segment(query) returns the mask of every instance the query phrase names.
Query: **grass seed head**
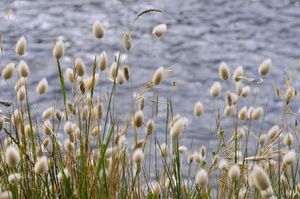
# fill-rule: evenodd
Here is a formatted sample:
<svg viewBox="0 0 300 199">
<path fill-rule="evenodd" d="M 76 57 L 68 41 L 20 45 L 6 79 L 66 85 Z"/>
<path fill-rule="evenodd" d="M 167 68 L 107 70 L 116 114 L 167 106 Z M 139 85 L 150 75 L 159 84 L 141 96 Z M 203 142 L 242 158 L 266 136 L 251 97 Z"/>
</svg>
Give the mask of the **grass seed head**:
<svg viewBox="0 0 300 199">
<path fill-rule="evenodd" d="M 210 95 L 213 97 L 218 97 L 220 95 L 221 89 L 221 84 L 219 82 L 215 82 L 215 84 L 214 82 L 210 89 Z"/>
<path fill-rule="evenodd" d="M 137 128 L 141 127 L 144 121 L 144 115 L 142 111 L 141 110 L 137 111 L 134 115 L 134 126 Z"/>
<path fill-rule="evenodd" d="M 58 40 L 54 45 L 53 50 L 53 57 L 58 60 L 62 58 L 64 55 L 64 44 L 62 40 Z"/>
<path fill-rule="evenodd" d="M 133 154 L 133 160 L 135 163 L 139 163 L 143 160 L 144 156 L 144 155 L 143 151 L 139 148 L 135 150 Z"/>
<path fill-rule="evenodd" d="M 196 102 L 196 104 L 194 106 L 194 115 L 197 117 L 201 116 L 203 112 L 203 106 L 201 102 Z"/>
<path fill-rule="evenodd" d="M 158 38 L 159 38 L 166 34 L 167 30 L 167 25 L 165 24 L 160 24 L 156 26 L 153 28 L 152 34 Z"/>
<path fill-rule="evenodd" d="M 45 94 L 47 92 L 48 88 L 48 82 L 46 78 L 43 78 L 38 84 L 36 88 L 36 92 L 41 95 Z"/>
<path fill-rule="evenodd" d="M 4 80 L 8 80 L 11 79 L 14 73 L 15 68 L 15 64 L 11 62 L 12 63 L 7 64 L 3 70 L 2 73 L 2 77 Z"/>
<path fill-rule="evenodd" d="M 292 150 L 288 151 L 284 156 L 283 159 L 283 163 L 286 165 L 291 165 L 295 163 L 296 161 L 296 154 L 294 150 Z"/>
<path fill-rule="evenodd" d="M 159 85 L 163 79 L 164 77 L 164 69 L 163 67 L 159 67 L 155 72 L 153 76 L 152 81 L 154 84 L 155 85 Z"/>
<path fill-rule="evenodd" d="M 92 31 L 95 38 L 99 39 L 103 38 L 104 34 L 104 29 L 100 21 L 98 20 L 94 22 L 92 27 Z"/>
<path fill-rule="evenodd" d="M 228 80 L 230 76 L 230 72 L 228 66 L 225 62 L 221 62 L 219 68 L 219 75 L 222 80 Z"/>
<path fill-rule="evenodd" d="M 206 186 L 208 181 L 208 176 L 206 170 L 202 169 L 201 169 L 197 172 L 196 177 L 196 182 L 199 187 L 202 188 Z"/>
<path fill-rule="evenodd" d="M 19 150 L 15 147 L 11 145 L 7 147 L 5 151 L 5 161 L 7 165 L 11 167 L 15 167 L 19 164 L 20 158 Z"/>
<path fill-rule="evenodd" d="M 253 169 L 252 174 L 253 178 L 254 186 L 261 191 L 263 191 L 267 190 L 270 186 L 271 185 L 269 177 L 262 167 L 255 165 Z"/>
<path fill-rule="evenodd" d="M 71 84 L 74 83 L 75 79 L 74 77 L 74 73 L 73 69 L 69 68 L 67 68 L 65 72 L 66 77 L 67 79 Z"/>
<path fill-rule="evenodd" d="M 46 156 L 42 156 L 42 157 L 38 159 L 36 163 L 35 162 L 34 170 L 36 174 L 43 174 L 47 172 L 48 172 L 48 160 Z"/>
<path fill-rule="evenodd" d="M 267 59 L 263 61 L 260 65 L 258 71 L 261 76 L 266 76 L 270 70 L 272 66 L 272 63 L 271 59 Z"/>
<path fill-rule="evenodd" d="M 75 64 L 75 71 L 77 75 L 81 77 L 85 74 L 86 68 L 86 67 L 83 61 L 79 56 L 77 59 L 76 57 Z"/>
<path fill-rule="evenodd" d="M 240 176 L 241 172 L 239 166 L 237 165 L 233 165 L 229 170 L 228 174 L 231 180 L 233 181 L 237 180 Z"/>
<path fill-rule="evenodd" d="M 26 51 L 27 44 L 26 40 L 24 36 L 21 36 L 17 42 L 15 49 L 15 53 L 16 52 L 18 56 L 22 56 L 25 55 Z"/>
<path fill-rule="evenodd" d="M 99 59 L 98 64 L 98 68 L 99 66 L 100 71 L 104 71 L 106 68 L 108 64 L 108 57 L 106 51 L 103 51 L 100 55 L 98 59 Z"/>
<path fill-rule="evenodd" d="M 233 80 L 236 81 L 240 81 L 244 75 L 244 70 L 242 66 L 238 66 L 235 70 L 233 74 Z"/>
<path fill-rule="evenodd" d="M 29 73 L 29 68 L 25 61 L 21 60 L 18 65 L 18 69 L 19 73 L 20 76 L 25 78 L 28 77 Z"/>
</svg>

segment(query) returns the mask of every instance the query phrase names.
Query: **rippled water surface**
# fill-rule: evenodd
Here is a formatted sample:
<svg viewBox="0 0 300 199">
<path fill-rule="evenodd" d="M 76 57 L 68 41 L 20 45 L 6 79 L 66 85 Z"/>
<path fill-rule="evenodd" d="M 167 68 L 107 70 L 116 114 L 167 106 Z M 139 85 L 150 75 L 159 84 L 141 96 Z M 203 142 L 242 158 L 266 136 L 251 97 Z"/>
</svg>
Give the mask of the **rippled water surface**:
<svg viewBox="0 0 300 199">
<path fill-rule="evenodd" d="M 215 138 L 215 124 L 213 112 L 217 106 L 222 107 L 221 99 L 214 102 L 209 95 L 208 89 L 212 83 L 218 79 L 217 69 L 220 62 L 225 61 L 232 70 L 239 65 L 243 65 L 248 76 L 257 78 L 257 67 L 266 58 L 272 58 L 273 66 L 271 73 L 265 80 L 265 85 L 258 86 L 260 92 L 255 103 L 265 106 L 271 96 L 267 111 L 265 129 L 273 123 L 281 119 L 278 117 L 280 102 L 273 99 L 275 95 L 272 86 L 272 81 L 282 85 L 284 75 L 291 74 L 296 85 L 299 86 L 299 65 L 298 60 L 300 53 L 300 2 L 296 0 L 155 0 L 148 1 L 86 0 L 55 0 L 9 1 L 1 0 L 0 5 L 1 10 L 0 21 L 0 31 L 3 35 L 5 52 L 0 58 L 0 64 L 2 68 L 10 61 L 19 61 L 14 52 L 14 45 L 20 36 L 24 35 L 28 42 L 28 51 L 25 59 L 30 67 L 31 72 L 30 83 L 35 86 L 41 78 L 46 77 L 50 85 L 50 91 L 48 95 L 39 98 L 33 91 L 31 96 L 36 112 L 52 104 L 51 99 L 58 98 L 60 91 L 56 87 L 57 73 L 52 55 L 53 40 L 58 37 L 64 40 L 66 48 L 66 53 L 62 64 L 64 68 L 71 66 L 74 58 L 79 56 L 83 58 L 90 71 L 94 56 L 100 53 L 104 49 L 108 52 L 111 63 L 115 51 L 119 49 L 122 35 L 137 13 L 142 9 L 152 7 L 161 9 L 163 13 L 149 14 L 142 17 L 137 23 L 133 32 L 133 47 L 130 55 L 126 56 L 124 62 L 129 63 L 133 72 L 133 90 L 150 79 L 154 70 L 160 66 L 173 66 L 173 71 L 160 88 L 154 90 L 154 93 L 159 93 L 161 101 L 160 110 L 164 110 L 166 98 L 172 98 L 174 112 L 186 116 L 190 119 L 190 124 L 183 137 L 184 142 L 189 143 L 193 136 L 194 147 L 209 143 Z M 117 92 L 120 97 L 116 103 L 121 116 L 128 111 L 130 85 L 124 85 L 122 89 Z M 91 32 L 91 24 L 98 19 L 102 22 L 106 30 L 105 37 L 101 43 L 93 39 Z M 160 40 L 154 39 L 151 33 L 153 26 L 160 23 L 166 23 L 168 27 L 167 35 Z M 193 104 L 200 99 L 204 105 L 205 114 L 199 120 L 193 116 Z M 159 136 L 163 137 L 164 122 L 165 112 L 161 111 L 157 119 Z M 10 99 L 9 84 L 2 84 L 1 98 Z M 5 8 L 12 8 L 14 12 L 14 18 L 9 21 L 4 13 Z M 230 129 L 231 119 L 224 119 L 224 127 Z M 103 81 L 102 88 L 109 89 L 111 84 L 107 81 Z M 223 85 L 224 90 L 233 86 L 231 82 Z M 146 106 L 150 107 L 151 93 L 147 98 Z M 176 81 L 176 87 L 171 86 L 171 81 Z M 254 97 L 247 101 L 253 103 Z M 257 122 L 259 127 L 264 122 Z M 147 112 L 147 118 L 151 114 Z"/>
</svg>

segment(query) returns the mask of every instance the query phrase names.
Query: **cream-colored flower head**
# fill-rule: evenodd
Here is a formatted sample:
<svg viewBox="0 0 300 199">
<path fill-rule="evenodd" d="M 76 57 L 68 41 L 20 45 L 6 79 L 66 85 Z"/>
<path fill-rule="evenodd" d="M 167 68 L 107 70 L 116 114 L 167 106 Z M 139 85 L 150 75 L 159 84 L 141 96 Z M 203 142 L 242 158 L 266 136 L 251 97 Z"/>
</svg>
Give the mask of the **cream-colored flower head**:
<svg viewBox="0 0 300 199">
<path fill-rule="evenodd" d="M 7 147 L 5 151 L 5 161 L 8 166 L 12 167 L 16 167 L 18 164 L 20 160 L 20 157 L 19 150 L 15 147 L 11 145 Z"/>
<path fill-rule="evenodd" d="M 22 77 L 26 78 L 29 74 L 29 68 L 25 61 L 21 60 L 19 63 L 18 67 L 19 75 Z"/>
<path fill-rule="evenodd" d="M 271 59 L 267 59 L 263 61 L 260 65 L 258 71 L 261 76 L 266 76 L 270 70 L 272 66 L 272 63 Z"/>
<path fill-rule="evenodd" d="M 22 56 L 25 55 L 26 51 L 27 44 L 26 40 L 24 36 L 21 36 L 16 45 L 15 50 L 18 56 Z"/>
<path fill-rule="evenodd" d="M 206 186 L 208 181 L 208 176 L 206 170 L 202 169 L 201 169 L 197 172 L 196 177 L 196 182 L 199 187 L 202 188 Z"/>
<path fill-rule="evenodd" d="M 233 165 L 229 170 L 228 175 L 232 181 L 237 180 L 240 176 L 241 172 L 239 166 L 237 165 Z"/>
<path fill-rule="evenodd" d="M 221 62 L 219 68 L 219 75 L 222 80 L 228 80 L 230 76 L 230 72 L 228 66 L 225 62 Z"/>
<path fill-rule="evenodd" d="M 221 84 L 219 82 L 215 82 L 215 84 L 214 82 L 210 89 L 210 94 L 212 97 L 216 97 L 220 95 L 221 89 Z"/>
<path fill-rule="evenodd" d="M 201 102 L 196 102 L 196 104 L 194 106 L 194 115 L 198 117 L 202 115 L 203 111 L 203 106 Z"/>
<path fill-rule="evenodd" d="M 63 57 L 64 53 L 64 45 L 62 40 L 58 40 L 54 45 L 53 50 L 53 57 L 58 60 L 59 59 L 61 59 Z"/>
<path fill-rule="evenodd" d="M 92 31 L 95 38 L 99 39 L 103 38 L 104 34 L 104 29 L 100 21 L 98 20 L 94 22 L 92 27 Z"/>
<path fill-rule="evenodd" d="M 142 111 L 141 110 L 137 111 L 134 115 L 134 126 L 138 128 L 141 127 L 144 121 L 144 115 Z"/>
<path fill-rule="evenodd" d="M 47 92 L 48 88 L 48 82 L 46 78 L 43 78 L 38 84 L 36 88 L 36 92 L 40 94 L 41 95 L 45 94 Z"/>
<path fill-rule="evenodd" d="M 108 57 L 106 52 L 104 50 L 100 55 L 98 59 L 98 66 L 101 71 L 104 71 L 106 68 L 108 64 Z"/>
<path fill-rule="evenodd" d="M 143 151 L 139 148 L 135 150 L 133 154 L 133 161 L 137 163 L 139 163 L 143 160 L 144 156 L 144 155 Z"/>
<path fill-rule="evenodd" d="M 160 24 L 156 26 L 153 28 L 152 34 L 158 38 L 159 38 L 166 34 L 167 30 L 167 25 L 165 24 Z"/>
<path fill-rule="evenodd" d="M 152 81 L 154 84 L 155 85 L 159 85 L 163 79 L 164 77 L 164 69 L 163 67 L 159 67 L 155 72 L 153 76 Z"/>
<path fill-rule="evenodd" d="M 43 157 L 39 158 L 35 164 L 34 170 L 36 174 L 43 174 L 47 172 L 48 172 L 48 160 L 46 156 L 41 156 Z"/>
<path fill-rule="evenodd" d="M 2 72 L 2 77 L 4 80 L 8 80 L 8 79 L 12 78 L 15 68 L 15 64 L 14 63 L 10 63 L 6 65 Z"/>
</svg>

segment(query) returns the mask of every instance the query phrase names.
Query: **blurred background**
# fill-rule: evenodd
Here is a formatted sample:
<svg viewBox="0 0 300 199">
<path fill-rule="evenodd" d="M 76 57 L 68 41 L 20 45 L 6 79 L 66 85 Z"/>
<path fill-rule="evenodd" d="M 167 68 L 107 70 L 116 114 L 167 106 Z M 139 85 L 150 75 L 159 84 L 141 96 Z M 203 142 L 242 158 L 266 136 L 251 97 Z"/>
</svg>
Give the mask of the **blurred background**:
<svg viewBox="0 0 300 199">
<path fill-rule="evenodd" d="M 54 99 L 61 103 L 60 93 L 57 76 L 56 63 L 52 56 L 53 41 L 58 38 L 63 39 L 65 43 L 65 55 L 62 61 L 63 68 L 71 67 L 76 57 L 82 57 L 89 71 L 91 71 L 93 58 L 104 50 L 108 52 L 110 65 L 115 53 L 120 49 L 122 36 L 132 22 L 138 12 L 146 8 L 159 8 L 163 13 L 152 13 L 142 16 L 135 25 L 132 35 L 133 46 L 129 54 L 123 56 L 123 62 L 130 65 L 132 73 L 133 90 L 128 83 L 119 89 L 117 95 L 121 96 L 116 104 L 121 120 L 123 115 L 128 113 L 130 101 L 130 93 L 134 92 L 152 77 L 153 72 L 160 66 L 172 67 L 173 71 L 159 88 L 154 89 L 146 97 L 146 118 L 151 117 L 151 100 L 154 96 L 159 95 L 160 103 L 158 116 L 156 120 L 158 137 L 164 138 L 165 132 L 165 111 L 167 98 L 171 98 L 174 113 L 179 113 L 189 119 L 189 127 L 185 131 L 182 138 L 184 143 L 188 146 L 193 141 L 193 148 L 197 148 L 203 145 L 210 147 L 215 145 L 215 117 L 214 113 L 217 108 L 224 108 L 224 95 L 214 100 L 209 95 L 209 88 L 215 81 L 219 81 L 218 68 L 221 61 L 227 62 L 232 71 L 239 65 L 244 66 L 246 76 L 258 78 L 258 66 L 265 58 L 271 58 L 273 63 L 272 71 L 264 80 L 264 84 L 252 85 L 251 97 L 244 102 L 265 107 L 266 117 L 255 124 L 257 131 L 261 129 L 265 131 L 274 123 L 283 119 L 278 117 L 282 103 L 275 99 L 275 93 L 272 86 L 273 82 L 284 90 L 284 77 L 290 74 L 297 89 L 299 84 L 300 32 L 300 0 L 148 0 L 144 1 L 132 0 L 127 1 L 109 0 L 38 0 L 22 1 L 0 0 L 0 31 L 3 37 L 3 44 L 4 52 L 0 57 L 1 70 L 10 61 L 17 63 L 19 59 L 14 52 L 16 41 L 24 34 L 28 44 L 27 53 L 23 59 L 28 63 L 31 71 L 29 82 L 32 86 L 31 99 L 36 112 L 40 112 L 52 104 Z M 105 28 L 105 36 L 100 42 L 94 39 L 91 31 L 94 20 L 100 20 Z M 40 97 L 34 92 L 36 83 L 45 76 L 49 83 L 49 94 Z M 166 23 L 168 27 L 167 34 L 160 39 L 154 38 L 151 33 L 154 26 L 161 23 Z M 1 82 L 0 98 L 10 100 L 12 83 Z M 204 104 L 204 114 L 198 119 L 194 117 L 193 112 L 194 103 L 199 100 Z M 231 134 L 232 120 L 228 118 L 223 120 L 221 125 L 225 129 L 225 133 Z M 104 79 L 100 82 L 102 90 L 109 90 L 112 83 Z M 226 89 L 234 89 L 234 84 L 231 80 L 222 84 L 224 94 Z M 296 112 L 299 108 L 296 101 L 293 108 Z M 254 95 L 259 90 L 256 101 Z M 176 82 L 176 87 L 172 86 L 172 82 Z"/>
</svg>

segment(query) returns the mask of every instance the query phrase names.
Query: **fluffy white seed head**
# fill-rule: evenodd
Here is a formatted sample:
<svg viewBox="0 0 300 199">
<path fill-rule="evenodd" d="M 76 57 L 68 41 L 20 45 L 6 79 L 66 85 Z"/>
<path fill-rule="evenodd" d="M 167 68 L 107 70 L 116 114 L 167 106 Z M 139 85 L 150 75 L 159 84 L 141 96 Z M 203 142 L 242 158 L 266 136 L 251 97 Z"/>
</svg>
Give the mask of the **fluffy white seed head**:
<svg viewBox="0 0 300 199">
<path fill-rule="evenodd" d="M 251 119 L 253 120 L 257 120 L 260 119 L 261 115 L 262 117 L 263 112 L 263 108 L 262 107 L 258 107 L 254 109 L 251 115 Z"/>
<path fill-rule="evenodd" d="M 266 144 L 268 137 L 266 134 L 262 134 L 259 139 L 259 144 L 262 146 Z"/>
<path fill-rule="evenodd" d="M 157 37 L 159 38 L 166 34 L 167 30 L 167 25 L 165 24 L 160 24 L 156 26 L 153 28 L 152 34 Z"/>
<path fill-rule="evenodd" d="M 228 66 L 225 62 L 221 62 L 219 68 L 219 75 L 222 80 L 228 80 L 230 76 L 230 72 Z"/>
<path fill-rule="evenodd" d="M 23 86 L 26 84 L 26 78 L 21 77 L 16 83 L 15 86 L 15 91 L 17 91 Z"/>
<path fill-rule="evenodd" d="M 167 147 L 166 143 L 164 143 L 160 145 L 160 149 L 158 150 L 160 150 L 160 154 L 163 158 L 167 156 L 168 154 L 168 145 Z"/>
<path fill-rule="evenodd" d="M 94 22 L 92 27 L 92 31 L 95 38 L 100 39 L 104 36 L 104 29 L 100 21 L 98 20 Z"/>
<path fill-rule="evenodd" d="M 270 187 L 271 183 L 270 182 L 269 177 L 262 167 L 255 165 L 252 172 L 253 182 L 255 187 L 261 191 L 265 191 L 266 190 Z"/>
<path fill-rule="evenodd" d="M 181 153 L 185 153 L 187 151 L 187 147 L 185 146 L 179 146 L 178 150 L 180 154 Z"/>
<path fill-rule="evenodd" d="M 155 72 L 153 76 L 152 81 L 154 84 L 155 85 L 159 85 L 163 79 L 164 77 L 164 69 L 163 67 L 159 67 Z"/>
<path fill-rule="evenodd" d="M 58 60 L 59 59 L 61 59 L 63 57 L 64 53 L 64 46 L 63 41 L 59 40 L 55 43 L 53 50 L 53 57 Z"/>
<path fill-rule="evenodd" d="M 19 151 L 18 149 L 11 145 L 7 147 L 5 151 L 5 161 L 8 166 L 12 167 L 16 167 L 18 164 L 20 160 L 20 156 Z"/>
<path fill-rule="evenodd" d="M 137 163 L 139 163 L 143 160 L 144 156 L 144 155 L 143 151 L 139 148 L 135 150 L 133 154 L 133 161 Z"/>
<path fill-rule="evenodd" d="M 238 66 L 235 70 L 233 74 L 233 79 L 236 81 L 240 81 L 241 79 L 244 75 L 244 70 L 242 66 Z"/>
<path fill-rule="evenodd" d="M 23 86 L 18 90 L 17 95 L 17 97 L 20 102 L 24 100 L 26 95 L 26 91 L 24 86 Z"/>
<path fill-rule="evenodd" d="M 98 59 L 99 59 L 98 64 L 99 69 L 102 71 L 104 71 L 106 69 L 108 62 L 108 57 L 106 52 L 104 50 L 100 55 Z"/>
<path fill-rule="evenodd" d="M 154 196 L 159 197 L 161 193 L 161 187 L 159 183 L 157 182 L 153 183 L 152 182 L 152 186 L 151 191 Z"/>
<path fill-rule="evenodd" d="M 241 94 L 242 97 L 247 97 L 249 95 L 250 91 L 250 86 L 247 86 L 243 87 Z"/>
<path fill-rule="evenodd" d="M 286 165 L 290 165 L 295 163 L 296 161 L 296 154 L 294 150 L 291 150 L 289 151 L 284 155 L 283 159 L 283 163 Z"/>
<path fill-rule="evenodd" d="M 61 171 L 57 174 L 57 178 L 59 182 L 63 182 L 64 177 L 65 178 L 69 178 L 70 177 L 70 173 L 68 169 L 69 168 L 64 168 L 62 173 L 62 171 Z"/>
<path fill-rule="evenodd" d="M 43 78 L 38 84 L 36 88 L 36 92 L 41 95 L 45 94 L 47 92 L 48 88 L 48 82 L 46 78 Z"/>
<path fill-rule="evenodd" d="M 202 169 L 198 171 L 196 175 L 196 181 L 197 185 L 201 188 L 205 187 L 208 181 L 208 176 L 206 170 Z"/>
<path fill-rule="evenodd" d="M 235 107 L 231 106 L 227 105 L 224 110 L 224 114 L 227 116 L 231 116 L 233 114 L 234 108 Z"/>
<path fill-rule="evenodd" d="M 266 76 L 270 70 L 272 66 L 272 63 L 271 59 L 267 59 L 263 61 L 260 65 L 258 71 L 261 76 Z"/>
<path fill-rule="evenodd" d="M 85 73 L 86 69 L 86 67 L 82 59 L 78 57 L 77 59 L 76 57 L 75 64 L 75 71 L 77 75 L 82 77 Z"/>
<path fill-rule="evenodd" d="M 241 173 L 240 169 L 238 165 L 233 165 L 229 170 L 228 174 L 231 180 L 233 181 L 238 179 Z"/>
<path fill-rule="evenodd" d="M 278 136 L 279 132 L 279 128 L 278 125 L 274 125 L 274 126 L 270 128 L 268 132 L 268 136 L 269 140 L 273 140 L 274 138 Z"/>
<path fill-rule="evenodd" d="M 39 158 L 35 164 L 34 170 L 36 174 L 43 174 L 47 172 L 48 170 L 48 160 L 46 156 L 42 156 L 40 159 Z"/>
<path fill-rule="evenodd" d="M 19 63 L 18 67 L 19 75 L 22 77 L 26 78 L 29 74 L 29 68 L 25 61 L 21 60 Z"/>
<path fill-rule="evenodd" d="M 67 68 L 65 72 L 66 77 L 70 83 L 74 83 L 75 79 L 74 78 L 74 73 L 73 69 L 69 68 Z"/>
<path fill-rule="evenodd" d="M 18 56 L 22 56 L 25 55 L 26 51 L 27 44 L 26 40 L 24 36 L 23 36 L 21 37 L 20 37 L 16 45 L 15 50 Z"/>
<path fill-rule="evenodd" d="M 194 112 L 195 116 L 199 117 L 200 116 L 202 115 L 203 111 L 203 106 L 201 102 L 196 102 L 196 104 L 194 106 Z"/>
<path fill-rule="evenodd" d="M 10 174 L 8 177 L 8 179 L 9 183 L 14 185 L 19 183 L 21 179 L 21 174 L 19 173 L 12 173 L 14 174 Z"/>
<path fill-rule="evenodd" d="M 219 162 L 219 169 L 223 170 L 227 169 L 228 165 L 227 161 L 225 159 L 221 159 Z"/>
<path fill-rule="evenodd" d="M 235 82 L 235 86 L 236 94 L 239 96 L 241 96 L 242 91 L 243 87 L 243 84 L 239 81 L 240 82 Z"/>
<path fill-rule="evenodd" d="M 170 131 L 170 136 L 174 139 L 178 138 L 178 136 L 179 138 L 184 128 L 185 129 L 187 126 L 187 119 L 185 118 L 181 118 L 176 121 L 175 122 L 172 127 Z"/>
<path fill-rule="evenodd" d="M 64 146 L 67 153 L 69 154 L 73 152 L 75 148 L 75 147 L 74 143 L 69 140 L 71 139 L 66 139 L 64 142 Z"/>
<path fill-rule="evenodd" d="M 15 68 L 15 64 L 14 63 L 10 63 L 6 65 L 2 72 L 2 77 L 4 80 L 8 80 L 8 79 L 12 78 Z"/>
<path fill-rule="evenodd" d="M 118 73 L 117 75 L 118 71 L 119 73 L 117 63 L 116 64 L 115 62 L 111 64 L 110 71 L 110 75 L 113 79 L 117 77 Z"/>
<path fill-rule="evenodd" d="M 247 114 L 247 108 L 245 105 L 239 112 L 238 117 L 240 120 L 244 120 L 246 118 Z"/>
<path fill-rule="evenodd" d="M 73 134 L 74 130 L 74 126 L 72 122 L 68 121 L 67 121 L 64 126 L 64 132 L 68 135 Z"/>
<path fill-rule="evenodd" d="M 212 97 L 216 97 L 220 95 L 221 89 L 221 84 L 219 82 L 215 82 L 215 84 L 214 82 L 210 89 L 210 94 Z"/>
<path fill-rule="evenodd" d="M 141 127 L 144 121 L 144 115 L 142 111 L 141 110 L 137 111 L 134 115 L 134 126 L 138 128 Z"/>
<path fill-rule="evenodd" d="M 126 80 L 124 75 L 122 71 L 119 71 L 117 76 L 117 80 L 116 78 L 118 84 L 122 85 Z"/>
<path fill-rule="evenodd" d="M 151 135 L 153 133 L 155 125 L 154 126 L 154 122 L 151 118 L 150 121 L 149 119 L 146 125 L 145 132 L 146 130 L 147 135 Z"/>
<path fill-rule="evenodd" d="M 291 133 L 287 133 L 284 138 L 284 141 L 285 145 L 290 146 L 293 144 L 293 135 Z"/>
<path fill-rule="evenodd" d="M 131 48 L 132 44 L 131 34 L 129 32 L 125 32 L 127 33 L 124 33 L 123 38 L 123 46 L 128 52 Z"/>
</svg>

